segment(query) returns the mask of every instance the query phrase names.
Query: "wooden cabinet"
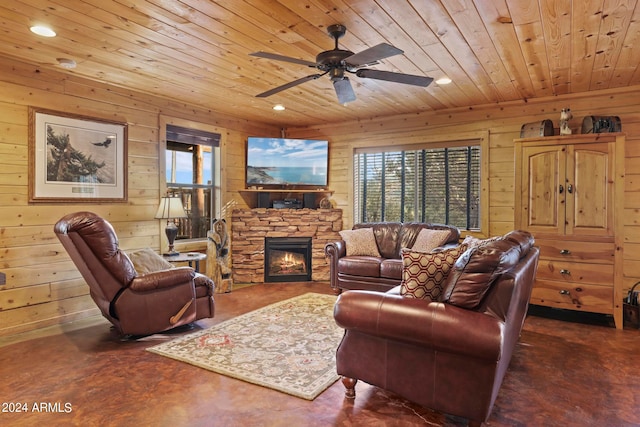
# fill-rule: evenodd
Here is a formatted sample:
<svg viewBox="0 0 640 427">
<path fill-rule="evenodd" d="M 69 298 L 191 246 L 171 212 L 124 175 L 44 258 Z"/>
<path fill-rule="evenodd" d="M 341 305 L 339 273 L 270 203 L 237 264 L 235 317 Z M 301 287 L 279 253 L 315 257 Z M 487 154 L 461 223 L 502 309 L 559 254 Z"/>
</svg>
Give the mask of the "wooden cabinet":
<svg viewBox="0 0 640 427">
<path fill-rule="evenodd" d="M 530 230 L 541 250 L 538 272 L 530 303 L 560 308 L 588 311 L 613 315 L 616 327 L 622 328 L 622 213 L 624 189 L 624 134 L 590 134 L 521 139 L 515 140 L 515 224 L 516 228 Z"/>
</svg>

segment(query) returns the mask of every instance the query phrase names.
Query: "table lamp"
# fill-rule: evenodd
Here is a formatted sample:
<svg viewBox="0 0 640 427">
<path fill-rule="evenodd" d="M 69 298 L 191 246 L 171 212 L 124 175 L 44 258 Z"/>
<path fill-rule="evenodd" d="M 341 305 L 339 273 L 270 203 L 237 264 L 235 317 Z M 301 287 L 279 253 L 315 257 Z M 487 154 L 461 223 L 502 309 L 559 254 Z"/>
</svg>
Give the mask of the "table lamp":
<svg viewBox="0 0 640 427">
<path fill-rule="evenodd" d="M 180 253 L 174 250 L 174 242 L 177 236 L 178 228 L 173 220 L 177 218 L 186 218 L 187 214 L 184 210 L 181 198 L 179 197 L 162 197 L 157 211 L 155 217 L 157 219 L 167 219 L 167 224 L 165 231 L 169 245 L 169 251 L 162 255 L 167 256 L 176 256 Z"/>
</svg>

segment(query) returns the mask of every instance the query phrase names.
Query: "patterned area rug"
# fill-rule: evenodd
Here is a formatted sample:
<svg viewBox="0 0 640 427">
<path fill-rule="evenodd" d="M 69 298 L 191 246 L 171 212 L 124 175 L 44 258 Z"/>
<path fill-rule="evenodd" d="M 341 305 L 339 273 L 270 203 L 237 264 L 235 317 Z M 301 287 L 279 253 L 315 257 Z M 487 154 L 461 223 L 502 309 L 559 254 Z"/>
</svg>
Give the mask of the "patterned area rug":
<svg viewBox="0 0 640 427">
<path fill-rule="evenodd" d="M 336 325 L 332 315 L 336 296 L 311 293 L 303 295 L 273 304 L 226 321 L 214 326 L 147 349 L 152 352 L 222 374 L 309 400 L 312 400 L 339 378 L 336 372 L 335 353 L 344 331 Z"/>
</svg>

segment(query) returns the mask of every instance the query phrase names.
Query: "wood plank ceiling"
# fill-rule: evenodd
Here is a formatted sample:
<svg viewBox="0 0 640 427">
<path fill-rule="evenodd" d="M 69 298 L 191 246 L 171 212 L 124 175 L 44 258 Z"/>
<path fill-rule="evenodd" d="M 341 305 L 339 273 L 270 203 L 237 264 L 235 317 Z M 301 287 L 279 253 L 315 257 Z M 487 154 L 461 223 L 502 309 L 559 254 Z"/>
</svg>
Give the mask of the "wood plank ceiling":
<svg viewBox="0 0 640 427">
<path fill-rule="evenodd" d="M 251 120 L 291 127 L 398 114 L 438 110 L 628 86 L 640 84 L 640 42 L 640 7 L 635 0 L 196 0 L 10 0 L 0 4 L 0 55 L 24 61 L 43 69 L 51 68 L 68 74 L 70 79 L 79 76 L 216 110 Z M 265 98 L 258 98 L 254 95 L 318 71 L 298 64 L 248 56 L 251 52 L 266 51 L 314 62 L 318 53 L 335 47 L 325 28 L 336 22 L 347 26 L 347 34 L 340 39 L 340 47 L 354 52 L 385 42 L 404 50 L 404 54 L 388 57 L 370 68 L 439 78 L 446 75 L 454 81 L 447 86 L 434 83 L 425 88 L 350 76 L 358 100 L 340 106 L 328 75 Z M 42 38 L 28 31 L 33 24 L 47 24 L 57 32 L 57 38 Z M 56 58 L 70 58 L 78 63 L 74 70 L 60 68 Z M 287 108 L 281 113 L 271 109 L 278 102 Z"/>
</svg>

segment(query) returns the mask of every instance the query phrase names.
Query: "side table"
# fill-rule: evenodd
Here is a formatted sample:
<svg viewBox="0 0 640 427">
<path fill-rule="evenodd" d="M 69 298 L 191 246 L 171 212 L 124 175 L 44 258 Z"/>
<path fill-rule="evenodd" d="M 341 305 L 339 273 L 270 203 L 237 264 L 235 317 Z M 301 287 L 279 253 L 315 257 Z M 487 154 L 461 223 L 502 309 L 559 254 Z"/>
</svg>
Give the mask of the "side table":
<svg viewBox="0 0 640 427">
<path fill-rule="evenodd" d="M 172 263 L 176 263 L 187 262 L 190 267 L 194 268 L 194 262 L 195 264 L 195 271 L 200 273 L 200 261 L 207 259 L 207 255 L 203 253 L 193 252 L 188 252 L 186 253 L 181 253 L 178 255 L 172 256 L 168 256 L 164 257 L 168 262 Z"/>
</svg>

